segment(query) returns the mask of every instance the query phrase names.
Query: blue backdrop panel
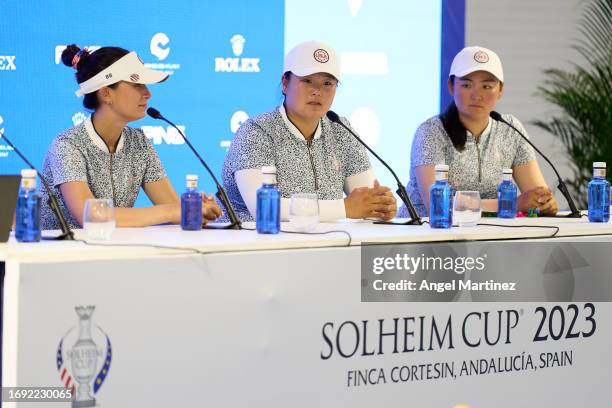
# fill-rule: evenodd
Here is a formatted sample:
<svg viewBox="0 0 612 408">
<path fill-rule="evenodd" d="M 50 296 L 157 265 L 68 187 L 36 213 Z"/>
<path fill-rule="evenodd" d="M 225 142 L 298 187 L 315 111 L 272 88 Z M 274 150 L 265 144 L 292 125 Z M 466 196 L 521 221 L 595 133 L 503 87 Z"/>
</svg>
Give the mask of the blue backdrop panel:
<svg viewBox="0 0 612 408">
<path fill-rule="evenodd" d="M 208 1 L 196 2 L 178 0 L 159 8 L 149 1 L 98 1 L 94 9 L 81 1 L 69 0 L 60 2 L 1 0 L 0 8 L 0 128 L 40 167 L 50 141 L 60 132 L 83 120 L 88 114 L 74 93 L 77 88 L 73 70 L 62 65 L 59 58 L 63 46 L 70 43 L 86 46 L 118 45 L 137 52 L 150 67 L 171 72 L 170 80 L 149 87 L 153 95 L 150 104 L 181 127 L 218 176 L 228 147 L 238 126 L 248 117 L 270 110 L 282 101 L 279 85 L 284 52 L 300 41 L 316 39 L 331 43 L 342 56 L 343 76 L 333 108 L 340 114 L 349 118 L 362 137 L 395 167 L 404 183 L 408 180 L 410 143 L 417 125 L 438 112 L 442 95 L 447 92 L 440 82 L 454 53 L 463 46 L 465 0 L 442 0 L 430 2 L 411 0 L 314 0 Z M 183 191 L 185 173 L 200 174 L 202 190 L 214 191 L 212 183 L 177 134 L 162 122 L 146 118 L 130 125 L 142 128 L 154 144 L 177 191 Z M 25 166 L 0 140 L 0 174 L 17 172 Z M 375 170 L 385 184 L 392 185 L 392 179 L 375 163 Z M 146 204 L 146 198 L 142 194 L 137 205 Z"/>
<path fill-rule="evenodd" d="M 232 138 L 231 119 L 235 116 L 234 125 L 241 123 L 245 114 L 250 115 L 272 108 L 277 102 L 278 67 L 282 66 L 283 52 L 284 2 L 280 0 L 211 2 L 178 1 L 163 9 L 152 8 L 150 1 L 101 1 L 93 8 L 87 8 L 82 1 L 40 2 L 34 7 L 32 3 L 9 0 L 1 3 L 0 56 L 11 56 L 11 69 L 0 70 L 0 126 L 36 165 L 40 165 L 50 141 L 61 131 L 82 120 L 88 113 L 82 108 L 82 99 L 74 95 L 77 86 L 72 69 L 61 64 L 59 57 L 63 45 L 73 43 L 83 46 L 117 45 L 137 52 L 146 64 L 173 72 L 168 81 L 149 87 L 153 95 L 149 105 L 155 107 L 171 120 L 184 127 L 187 136 L 218 174 L 229 142 Z M 181 139 L 162 122 L 146 118 L 130 126 L 142 127 L 155 145 L 174 185 L 179 191 L 183 190 L 185 173 L 199 173 L 205 190 L 212 191 L 212 184 Z M 15 154 L 6 150 L 0 150 L 0 173 L 18 172 L 24 166 Z"/>
<path fill-rule="evenodd" d="M 312 0 L 308 2 L 297 0 L 286 0 L 285 49 L 289 49 L 299 42 L 312 39 L 319 39 L 332 45 L 340 53 L 342 77 L 332 109 L 342 116 L 346 116 L 364 140 L 380 154 L 394 168 L 404 185 L 408 180 L 411 141 L 417 126 L 426 119 L 438 113 L 440 85 L 441 2 L 412 0 L 398 1 L 340 1 Z M 389 172 L 372 157 L 372 164 L 381 183 L 395 189 L 396 184 Z"/>
<path fill-rule="evenodd" d="M 454 56 L 465 46 L 465 1 L 449 0 L 442 0 L 442 33 L 441 56 L 440 87 L 440 112 L 444 111 L 453 100 L 448 91 L 448 76 Z"/>
</svg>

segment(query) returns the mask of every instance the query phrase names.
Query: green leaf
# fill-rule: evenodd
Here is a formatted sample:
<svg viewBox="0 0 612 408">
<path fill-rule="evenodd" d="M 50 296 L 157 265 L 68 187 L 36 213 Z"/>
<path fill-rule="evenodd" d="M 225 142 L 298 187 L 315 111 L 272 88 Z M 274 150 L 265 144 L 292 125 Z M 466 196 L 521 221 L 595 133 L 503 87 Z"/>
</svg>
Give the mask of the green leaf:
<svg viewBox="0 0 612 408">
<path fill-rule="evenodd" d="M 589 0 L 585 5 L 579 25 L 580 38 L 575 41 L 573 47 L 586 61 L 583 65 L 574 64 L 570 70 L 548 69 L 544 71 L 545 79 L 536 92 L 546 101 L 558 107 L 560 114 L 533 123 L 560 140 L 572 162 L 573 179 L 565 180 L 579 207 L 587 208 L 587 186 L 592 176 L 592 163 L 596 161 L 609 161 L 612 157 L 612 0 Z"/>
</svg>

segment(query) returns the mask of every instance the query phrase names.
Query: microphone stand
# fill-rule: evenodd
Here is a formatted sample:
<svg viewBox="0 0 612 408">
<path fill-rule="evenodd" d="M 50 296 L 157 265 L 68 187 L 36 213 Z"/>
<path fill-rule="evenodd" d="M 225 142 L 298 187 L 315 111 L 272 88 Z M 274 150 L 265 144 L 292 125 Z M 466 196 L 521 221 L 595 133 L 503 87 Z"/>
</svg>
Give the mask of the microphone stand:
<svg viewBox="0 0 612 408">
<path fill-rule="evenodd" d="M 38 176 L 41 180 L 44 187 L 48 194 L 49 198 L 47 203 L 53 212 L 59 223 L 62 232 L 63 233 L 56 237 L 43 237 L 43 239 L 60 240 L 74 240 L 74 234 L 65 218 L 65 217 L 61 210 L 55 194 L 50 187 L 44 177 L 36 168 L 5 135 L 3 132 L 0 137 L 4 139 L 8 144 L 29 167 L 37 171 Z"/>
<path fill-rule="evenodd" d="M 212 178 L 216 185 L 217 191 L 216 195 L 226 210 L 230 221 L 230 225 L 205 225 L 204 228 L 213 229 L 242 229 L 241 223 L 237 216 L 225 191 L 209 167 L 183 133 L 175 124 L 163 116 L 160 112 L 153 108 L 148 108 L 147 113 L 153 118 L 162 120 L 169 124 L 178 131 L 191 150 L 193 152 Z"/>
<path fill-rule="evenodd" d="M 492 111 L 490 115 L 493 119 L 505 124 L 515 131 L 549 164 L 557 176 L 558 182 L 557 187 L 564 197 L 570 208 L 570 214 L 563 216 L 565 218 L 581 218 L 581 213 L 577 208 L 569 192 L 565 183 L 561 177 L 553 163 L 520 131 L 514 126 L 507 121 L 496 111 Z"/>
<path fill-rule="evenodd" d="M 333 123 L 337 123 L 343 127 L 352 135 L 356 138 L 359 143 L 363 146 L 383 164 L 390 172 L 396 180 L 398 188 L 396 191 L 401 200 L 406 206 L 410 216 L 410 220 L 403 222 L 381 221 L 375 221 L 374 224 L 403 225 L 422 225 L 423 223 L 412 203 L 405 188 L 394 171 L 386 162 L 357 135 L 350 128 L 340 121 L 339 117 L 334 111 L 328 111 L 327 116 Z"/>
</svg>

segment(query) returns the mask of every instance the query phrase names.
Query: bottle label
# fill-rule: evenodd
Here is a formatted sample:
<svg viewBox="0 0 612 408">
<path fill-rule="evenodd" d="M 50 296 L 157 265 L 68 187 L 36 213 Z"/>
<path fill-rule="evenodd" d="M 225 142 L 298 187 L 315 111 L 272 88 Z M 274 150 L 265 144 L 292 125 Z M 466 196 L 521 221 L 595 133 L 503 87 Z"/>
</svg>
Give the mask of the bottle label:
<svg viewBox="0 0 612 408">
<path fill-rule="evenodd" d="M 447 180 L 448 178 L 448 172 L 444 171 L 437 171 L 436 174 L 435 179 L 438 180 Z"/>
<path fill-rule="evenodd" d="M 593 171 L 594 177 L 598 177 L 605 178 L 606 174 L 606 169 L 604 168 L 594 168 Z"/>
<path fill-rule="evenodd" d="M 186 183 L 186 187 L 190 189 L 198 188 L 197 187 L 197 180 L 187 180 Z"/>
<path fill-rule="evenodd" d="M 263 184 L 277 184 L 276 177 L 276 175 L 274 174 L 264 174 L 263 177 Z"/>
<path fill-rule="evenodd" d="M 22 187 L 26 189 L 32 189 L 36 187 L 36 180 L 33 178 L 23 178 L 22 181 Z"/>
</svg>

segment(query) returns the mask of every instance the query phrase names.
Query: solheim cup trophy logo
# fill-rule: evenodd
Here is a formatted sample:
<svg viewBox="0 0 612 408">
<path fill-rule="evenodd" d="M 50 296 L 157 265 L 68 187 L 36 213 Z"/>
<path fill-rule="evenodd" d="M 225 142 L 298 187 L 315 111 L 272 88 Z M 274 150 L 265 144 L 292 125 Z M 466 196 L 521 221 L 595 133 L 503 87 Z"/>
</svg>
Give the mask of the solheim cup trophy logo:
<svg viewBox="0 0 612 408">
<path fill-rule="evenodd" d="M 99 326 L 95 326 L 96 331 L 92 333 L 92 315 L 96 306 L 76 306 L 75 310 L 78 317 L 78 331 L 73 327 L 61 338 L 57 351 L 57 366 L 61 381 L 65 387 L 72 390 L 73 399 L 72 408 L 91 407 L 96 406 L 96 400 L 94 396 L 99 390 L 108 374 L 112 357 L 111 343 L 109 338 Z M 101 343 L 105 345 L 104 349 L 98 347 Z M 70 349 L 66 349 L 69 345 L 73 345 Z"/>
<path fill-rule="evenodd" d="M 96 345 L 91 336 L 91 316 L 94 310 L 94 306 L 83 307 L 78 305 L 75 309 L 79 319 L 79 330 L 78 339 L 69 354 L 72 360 L 72 370 L 74 377 L 78 383 L 77 391 L 73 407 L 88 407 L 95 406 L 95 399 L 91 394 L 91 387 L 90 382 L 93 378 L 95 374 L 97 363 L 98 351 Z"/>
</svg>

